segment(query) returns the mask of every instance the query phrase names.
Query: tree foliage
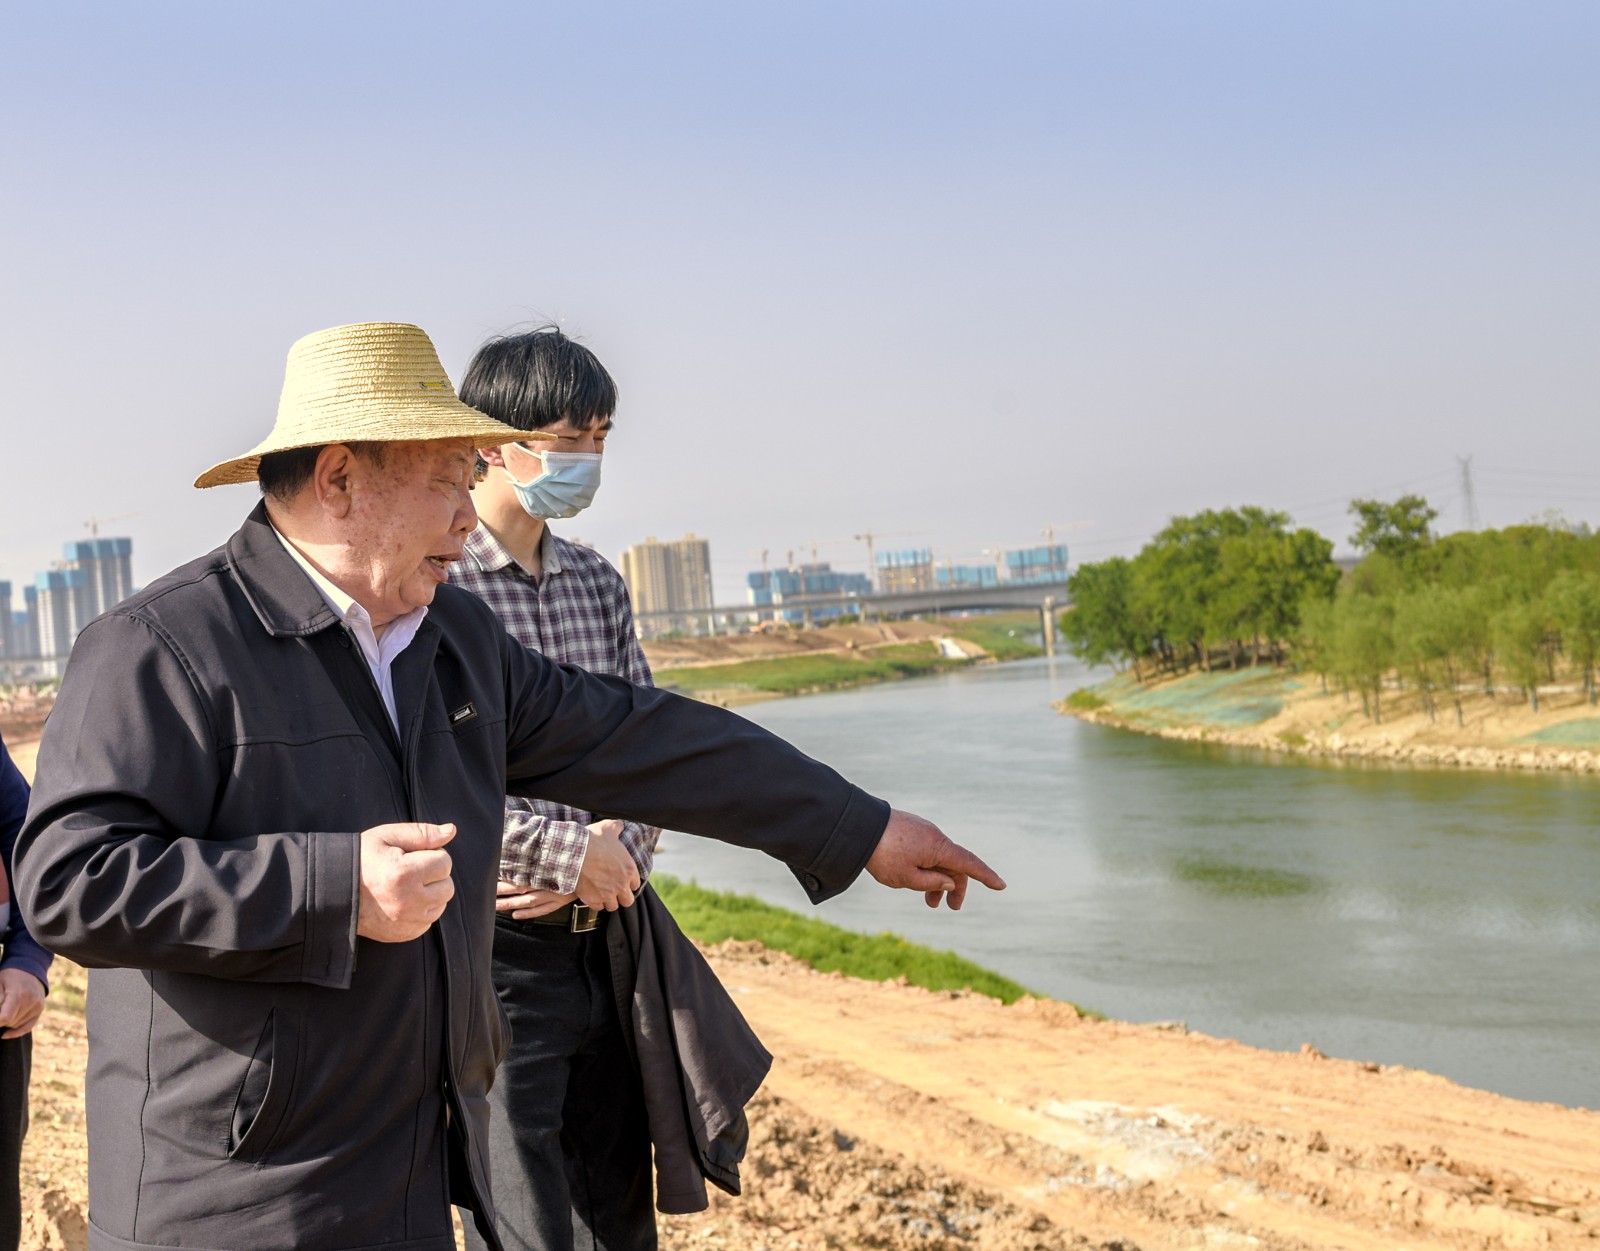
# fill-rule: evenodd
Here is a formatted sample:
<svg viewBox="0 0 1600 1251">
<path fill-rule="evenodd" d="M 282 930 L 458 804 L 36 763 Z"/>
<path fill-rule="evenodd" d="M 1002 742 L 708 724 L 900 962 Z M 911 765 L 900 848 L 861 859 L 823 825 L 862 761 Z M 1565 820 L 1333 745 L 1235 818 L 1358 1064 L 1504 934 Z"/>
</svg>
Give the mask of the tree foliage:
<svg viewBox="0 0 1600 1251">
<path fill-rule="evenodd" d="M 1493 695 L 1497 681 L 1520 690 L 1537 712 L 1541 685 L 1555 680 L 1562 660 L 1593 704 L 1600 700 L 1600 536 L 1583 527 L 1529 524 L 1435 538 L 1430 527 L 1438 513 L 1419 495 L 1391 501 L 1355 500 L 1350 506 L 1359 523 L 1353 541 L 1366 557 L 1345 575 L 1332 561 L 1332 542 L 1276 511 L 1253 507 L 1213 510 L 1174 519 L 1131 560 L 1120 558 L 1081 566 L 1070 582 L 1076 608 L 1067 617 L 1069 647 L 1091 663 L 1131 664 L 1142 678 L 1152 667 L 1168 671 L 1291 660 L 1361 700 L 1369 716 L 1383 718 L 1386 689 L 1416 692 L 1430 716 L 1450 706 L 1463 722 L 1462 693 L 1477 689 Z"/>
</svg>

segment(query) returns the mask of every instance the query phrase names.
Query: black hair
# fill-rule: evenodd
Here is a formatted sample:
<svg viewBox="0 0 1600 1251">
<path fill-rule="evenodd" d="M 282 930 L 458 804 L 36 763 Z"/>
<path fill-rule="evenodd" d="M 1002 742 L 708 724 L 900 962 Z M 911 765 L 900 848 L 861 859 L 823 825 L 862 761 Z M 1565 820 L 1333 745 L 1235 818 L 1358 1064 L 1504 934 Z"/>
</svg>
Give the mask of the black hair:
<svg viewBox="0 0 1600 1251">
<path fill-rule="evenodd" d="M 327 445 L 318 445 L 264 454 L 258 462 L 257 475 L 262 495 L 270 497 L 278 503 L 285 504 L 292 500 L 312 478 L 318 456 Z M 363 441 L 344 444 L 353 451 L 369 460 L 375 466 L 382 467 L 385 461 L 385 445 L 380 442 Z"/>
<path fill-rule="evenodd" d="M 477 350 L 462 379 L 459 394 L 461 401 L 496 420 L 521 430 L 532 431 L 567 420 L 579 430 L 610 420 L 616 407 L 617 393 L 613 379 L 591 350 L 568 337 L 556 325 L 544 325 L 532 330 L 492 338 Z"/>
</svg>

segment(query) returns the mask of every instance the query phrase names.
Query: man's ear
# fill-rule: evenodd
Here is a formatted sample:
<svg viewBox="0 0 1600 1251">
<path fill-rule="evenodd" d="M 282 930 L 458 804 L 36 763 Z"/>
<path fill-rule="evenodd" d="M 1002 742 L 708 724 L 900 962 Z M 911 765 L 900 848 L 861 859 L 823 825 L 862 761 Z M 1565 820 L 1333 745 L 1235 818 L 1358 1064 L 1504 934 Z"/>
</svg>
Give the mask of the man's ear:
<svg viewBox="0 0 1600 1251">
<path fill-rule="evenodd" d="M 356 467 L 356 456 L 346 444 L 332 444 L 323 448 L 319 454 L 313 471 L 312 486 L 319 507 L 330 516 L 341 519 L 349 514 L 352 502 L 351 476 Z"/>
<path fill-rule="evenodd" d="M 482 447 L 477 449 L 478 456 L 487 464 L 504 468 L 506 464 L 500 446 L 493 447 Z"/>
</svg>

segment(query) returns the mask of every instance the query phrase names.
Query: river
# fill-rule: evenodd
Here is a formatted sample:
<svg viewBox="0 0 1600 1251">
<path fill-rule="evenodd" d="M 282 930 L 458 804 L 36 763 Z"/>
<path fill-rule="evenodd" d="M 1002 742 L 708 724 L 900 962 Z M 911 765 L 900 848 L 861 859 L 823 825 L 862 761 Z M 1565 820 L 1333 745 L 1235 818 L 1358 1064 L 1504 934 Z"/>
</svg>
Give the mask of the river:
<svg viewBox="0 0 1600 1251">
<path fill-rule="evenodd" d="M 1128 1021 L 1184 1020 L 1191 1029 L 1286 1051 L 1308 1042 L 1329 1055 L 1417 1067 L 1502 1094 L 1592 1108 L 1600 1105 L 1600 779 L 1339 766 L 1134 735 L 1057 715 L 1050 703 L 1099 677 L 1071 659 L 1040 659 L 746 707 L 743 712 L 897 805 L 928 816 L 991 862 L 1010 884 L 1000 896 L 976 887 L 962 913 L 928 911 L 919 897 L 862 882 L 812 914 L 855 930 L 892 930 L 922 943 L 955 951 L 1037 990 Z M 809 906 L 788 871 L 763 855 L 670 833 L 658 862 L 662 871 L 804 911 Z"/>
</svg>

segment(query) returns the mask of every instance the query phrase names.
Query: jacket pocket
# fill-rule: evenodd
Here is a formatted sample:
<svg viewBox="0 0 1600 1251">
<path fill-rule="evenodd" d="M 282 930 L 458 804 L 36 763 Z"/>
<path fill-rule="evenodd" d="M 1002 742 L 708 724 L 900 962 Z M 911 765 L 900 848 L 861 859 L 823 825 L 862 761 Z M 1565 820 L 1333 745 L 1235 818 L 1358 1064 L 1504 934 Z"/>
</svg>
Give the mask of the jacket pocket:
<svg viewBox="0 0 1600 1251">
<path fill-rule="evenodd" d="M 258 1162 L 273 1145 L 285 1120 L 293 1091 L 297 1037 L 287 1014 L 275 1007 L 271 1012 L 241 1081 L 231 1117 L 228 1145 L 228 1158 Z"/>
</svg>

